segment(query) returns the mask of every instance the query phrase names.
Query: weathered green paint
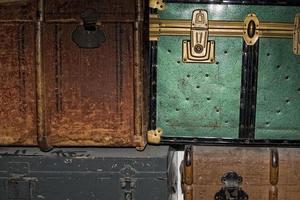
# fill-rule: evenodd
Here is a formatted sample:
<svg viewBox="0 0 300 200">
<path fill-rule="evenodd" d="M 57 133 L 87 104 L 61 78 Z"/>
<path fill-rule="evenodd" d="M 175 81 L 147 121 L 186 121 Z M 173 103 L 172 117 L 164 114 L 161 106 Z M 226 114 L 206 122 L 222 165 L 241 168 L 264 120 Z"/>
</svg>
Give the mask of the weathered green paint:
<svg viewBox="0 0 300 200">
<path fill-rule="evenodd" d="M 238 138 L 241 73 L 242 53 L 242 38 L 209 37 L 216 42 L 216 64 L 188 64 L 182 63 L 181 52 L 182 40 L 189 37 L 164 36 L 159 39 L 158 46 L 157 91 L 157 127 L 163 128 L 165 136 L 182 136 L 223 137 Z M 260 39 L 259 70 L 257 107 L 256 138 L 281 138 L 300 139 L 300 90 L 300 58 L 292 53 L 292 40 L 286 39 Z M 201 8 L 209 11 L 209 19 L 220 20 L 236 20 L 243 21 L 248 13 L 256 13 L 260 21 L 293 22 L 296 11 L 300 13 L 300 8 L 288 7 L 223 5 L 182 4 L 169 3 L 166 10 L 159 13 L 161 18 L 170 19 L 190 19 L 193 10 Z"/>
<path fill-rule="evenodd" d="M 298 91 L 300 87 L 300 57 L 293 54 L 291 48 L 292 44 L 292 40 L 280 39 L 260 39 L 259 69 L 257 107 L 256 132 L 256 138 L 270 138 L 274 139 L 285 138 L 300 139 L 300 91 Z"/>
</svg>

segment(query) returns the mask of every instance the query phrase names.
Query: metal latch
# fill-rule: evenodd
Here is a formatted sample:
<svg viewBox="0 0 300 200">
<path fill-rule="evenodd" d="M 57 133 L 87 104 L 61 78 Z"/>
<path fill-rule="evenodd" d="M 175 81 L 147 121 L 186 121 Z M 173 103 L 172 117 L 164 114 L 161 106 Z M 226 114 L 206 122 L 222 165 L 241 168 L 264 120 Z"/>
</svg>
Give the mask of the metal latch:
<svg viewBox="0 0 300 200">
<path fill-rule="evenodd" d="M 19 199 L 25 200 L 29 200 L 33 199 L 34 186 L 35 178 L 25 177 L 12 177 L 7 180 L 7 199 L 10 200 L 21 200 Z"/>
<path fill-rule="evenodd" d="M 135 196 L 134 194 L 136 186 L 136 179 L 131 178 L 127 177 L 123 178 L 120 179 L 120 180 L 122 192 L 122 197 L 124 197 L 120 199 L 124 200 L 135 200 Z"/>
<path fill-rule="evenodd" d="M 296 55 L 300 55 L 300 14 L 298 13 L 295 17 L 294 23 L 268 22 L 260 22 L 255 13 L 249 13 L 243 21 L 210 20 L 208 20 L 208 14 L 206 10 L 198 9 L 193 11 L 192 20 L 180 19 L 159 19 L 159 15 L 150 15 L 150 26 L 149 36 L 151 41 L 158 41 L 160 36 L 190 36 L 190 40 L 183 41 L 183 53 L 182 51 L 183 62 L 188 63 L 215 63 L 215 42 L 208 40 L 208 36 L 219 37 L 242 37 L 247 45 L 253 46 L 257 42 L 259 38 L 280 38 L 293 39 L 293 51 Z"/>
<path fill-rule="evenodd" d="M 101 44 L 105 41 L 105 36 L 104 32 L 100 29 L 100 27 L 97 23 L 99 16 L 99 15 L 96 10 L 92 9 L 86 9 L 81 15 L 82 21 L 83 21 L 82 25 L 77 26 L 75 30 L 74 30 L 72 34 L 72 38 L 73 42 L 77 44 L 80 48 L 99 48 Z"/>
<path fill-rule="evenodd" d="M 188 63 L 198 62 L 207 63 L 214 63 L 215 61 L 215 42 L 213 41 L 208 41 L 208 37 L 209 33 L 208 28 L 208 14 L 206 10 L 195 10 L 193 12 L 191 26 L 191 33 L 190 35 L 191 39 L 190 41 L 186 40 L 183 41 L 183 55 L 182 53 L 183 62 Z"/>
<path fill-rule="evenodd" d="M 236 172 L 232 171 L 227 173 L 221 178 L 221 180 L 224 185 L 224 187 L 222 187 L 220 191 L 215 194 L 215 200 L 248 200 L 248 195 L 242 190 L 240 186 L 243 180 L 241 176 L 239 176 Z"/>
<path fill-rule="evenodd" d="M 135 193 L 136 183 L 137 179 L 135 178 L 134 177 L 137 172 L 136 171 L 131 165 L 126 165 L 120 170 L 120 174 L 123 176 L 120 178 L 121 192 L 121 200 L 135 200 Z"/>
</svg>

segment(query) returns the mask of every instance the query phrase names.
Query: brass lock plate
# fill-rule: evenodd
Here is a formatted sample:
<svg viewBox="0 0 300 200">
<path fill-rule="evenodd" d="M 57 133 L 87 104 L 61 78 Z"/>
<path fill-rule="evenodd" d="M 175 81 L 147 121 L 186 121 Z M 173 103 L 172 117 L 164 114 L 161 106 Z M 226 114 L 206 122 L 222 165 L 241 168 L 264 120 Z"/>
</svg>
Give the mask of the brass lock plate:
<svg viewBox="0 0 300 200">
<path fill-rule="evenodd" d="M 182 19 L 178 20 L 168 19 L 159 19 L 159 15 L 150 15 L 150 40 L 159 40 L 159 36 L 190 36 L 190 40 L 184 40 L 182 44 L 182 59 L 184 63 L 215 63 L 215 46 L 217 46 L 214 41 L 209 41 L 209 36 L 220 37 L 242 37 L 247 45 L 252 46 L 257 42 L 259 38 L 286 38 L 293 39 L 293 53 L 300 56 L 300 13 L 295 16 L 294 23 L 266 22 L 260 22 L 255 13 L 251 13 L 247 15 L 244 21 L 208 20 L 208 14 L 206 10 L 201 9 L 193 10 L 192 20 L 188 20 Z"/>
<path fill-rule="evenodd" d="M 195 10 L 193 12 L 191 24 L 191 39 L 190 41 L 186 40 L 183 41 L 182 52 L 182 54 L 183 62 L 188 63 L 193 63 L 197 62 L 206 63 L 214 63 L 215 61 L 215 45 L 214 41 L 208 41 L 208 37 L 209 33 L 208 28 L 208 14 L 206 10 Z"/>
</svg>

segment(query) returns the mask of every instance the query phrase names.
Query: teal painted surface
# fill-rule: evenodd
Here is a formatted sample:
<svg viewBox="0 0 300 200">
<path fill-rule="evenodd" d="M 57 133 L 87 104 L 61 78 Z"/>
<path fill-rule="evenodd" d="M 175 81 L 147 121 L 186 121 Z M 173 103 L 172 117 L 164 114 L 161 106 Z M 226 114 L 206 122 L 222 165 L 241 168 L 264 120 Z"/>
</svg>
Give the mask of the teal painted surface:
<svg viewBox="0 0 300 200">
<path fill-rule="evenodd" d="M 216 42 L 216 64 L 185 64 L 181 62 L 181 50 L 182 40 L 189 37 L 164 36 L 159 39 L 158 46 L 157 91 L 157 127 L 163 128 L 165 136 L 184 136 L 221 137 L 238 138 L 240 91 L 242 54 L 242 38 L 209 37 Z M 292 51 L 292 40 L 280 39 L 261 39 L 260 43 L 257 116 L 257 122 L 256 138 L 285 138 L 300 139 L 300 90 L 300 57 L 295 56 Z M 222 20 L 237 20 L 242 21 L 247 14 L 251 12 L 256 13 L 261 21 L 293 22 L 296 11 L 300 12 L 300 8 L 286 7 L 248 6 L 230 5 L 173 4 L 172 4 L 167 4 L 167 9 L 159 14 L 161 18 L 170 19 L 190 19 L 192 11 L 201 8 L 209 11 L 209 19 Z M 290 60 L 287 64 L 283 59 Z"/>
<path fill-rule="evenodd" d="M 279 139 L 289 138 L 300 139 L 300 57 L 293 54 L 291 48 L 292 44 L 292 40 L 282 39 L 260 39 L 259 69 L 257 107 L 256 132 L 256 138 L 262 139 L 266 138 Z"/>
</svg>

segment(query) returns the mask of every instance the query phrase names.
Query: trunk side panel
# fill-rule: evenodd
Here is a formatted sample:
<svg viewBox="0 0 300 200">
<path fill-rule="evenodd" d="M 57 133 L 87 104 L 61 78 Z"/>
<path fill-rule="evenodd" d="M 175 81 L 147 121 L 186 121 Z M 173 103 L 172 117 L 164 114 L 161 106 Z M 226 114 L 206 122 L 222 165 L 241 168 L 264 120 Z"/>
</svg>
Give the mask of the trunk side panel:
<svg viewBox="0 0 300 200">
<path fill-rule="evenodd" d="M 101 27 L 106 36 L 106 41 L 100 48 L 94 49 L 80 49 L 72 41 L 70 35 L 77 25 L 73 24 L 48 24 L 45 28 L 45 38 L 44 42 L 45 49 L 44 54 L 46 70 L 47 100 L 48 121 L 47 125 L 51 143 L 55 145 L 108 145 L 125 146 L 131 143 L 134 132 L 133 111 L 133 73 L 132 69 L 133 63 L 133 33 L 132 24 L 128 23 L 104 23 Z"/>
<path fill-rule="evenodd" d="M 35 143 L 36 137 L 36 124 L 35 120 L 36 116 L 35 89 L 35 53 L 34 23 L 5 23 L 0 26 L 1 41 L 0 42 L 0 118 L 0 144 L 24 144 L 31 145 Z"/>
</svg>

